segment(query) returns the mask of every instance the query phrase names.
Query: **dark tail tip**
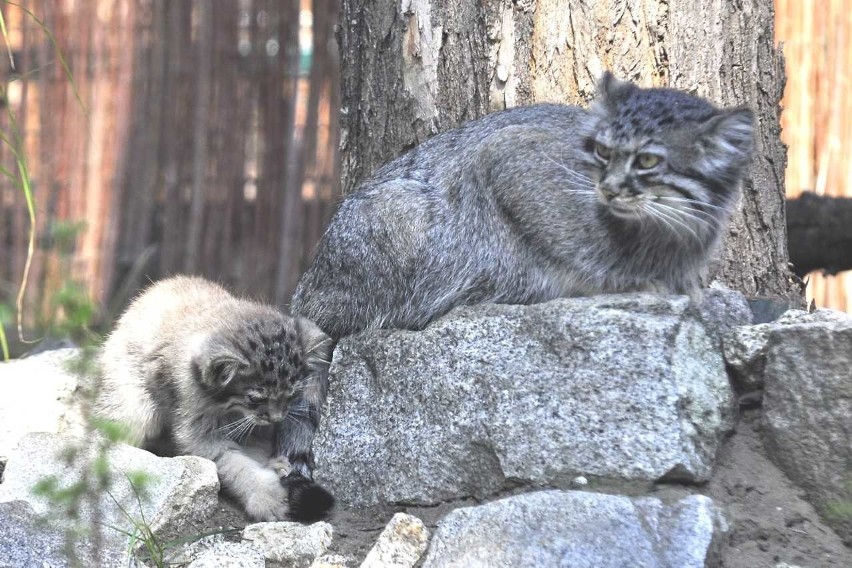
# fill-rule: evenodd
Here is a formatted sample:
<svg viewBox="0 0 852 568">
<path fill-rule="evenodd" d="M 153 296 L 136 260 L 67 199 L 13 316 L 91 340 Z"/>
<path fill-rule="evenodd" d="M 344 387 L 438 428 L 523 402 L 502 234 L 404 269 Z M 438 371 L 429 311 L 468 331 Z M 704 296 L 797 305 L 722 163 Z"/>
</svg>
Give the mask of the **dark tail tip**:
<svg viewBox="0 0 852 568">
<path fill-rule="evenodd" d="M 282 480 L 288 491 L 289 516 L 295 521 L 304 522 L 314 522 L 326 518 L 335 504 L 335 500 L 331 493 L 311 480 L 296 473 L 292 473 Z"/>
</svg>

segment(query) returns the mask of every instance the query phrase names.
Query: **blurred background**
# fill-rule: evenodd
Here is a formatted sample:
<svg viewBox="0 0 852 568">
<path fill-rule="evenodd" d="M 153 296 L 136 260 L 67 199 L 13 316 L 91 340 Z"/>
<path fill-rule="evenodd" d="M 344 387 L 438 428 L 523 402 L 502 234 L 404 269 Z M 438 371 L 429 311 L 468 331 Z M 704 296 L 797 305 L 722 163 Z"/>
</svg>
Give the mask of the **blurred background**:
<svg viewBox="0 0 852 568">
<path fill-rule="evenodd" d="M 825 0 L 817 4 L 798 0 L 775 0 L 776 17 L 775 22 L 776 41 L 782 43 L 786 66 L 787 81 L 782 106 L 782 140 L 788 145 L 788 161 L 785 178 L 787 200 L 798 198 L 804 190 L 835 197 L 852 197 L 852 81 L 852 7 L 847 0 Z M 816 271 L 807 276 L 807 298 L 818 306 L 852 312 L 852 273 L 848 272 L 825 276 Z"/>
<path fill-rule="evenodd" d="M 334 34 L 337 0 L 232 0 L 32 0 L 21 3 L 0 2 L 9 52 L 0 54 L 0 240 L 0 319 L 9 327 L 14 321 L 15 304 L 27 262 L 30 225 L 28 191 L 35 211 L 35 243 L 24 300 L 24 327 L 36 334 L 84 320 L 107 325 L 141 285 L 171 274 L 187 272 L 205 275 L 249 295 L 285 305 L 339 197 L 338 138 L 338 64 Z M 776 40 L 784 43 L 788 77 L 782 118 L 783 138 L 789 147 L 786 187 L 791 199 L 805 190 L 833 196 L 851 196 L 852 160 L 852 96 L 849 81 L 852 51 L 852 13 L 842 0 L 828 0 L 817 11 L 796 0 L 776 0 Z M 851 278 L 808 274 L 808 299 L 819 305 L 850 311 Z"/>
<path fill-rule="evenodd" d="M 26 291 L 25 328 L 46 328 L 65 318 L 87 316 L 65 312 L 93 310 L 108 322 L 141 285 L 167 275 L 184 272 L 203 274 L 253 296 L 280 303 L 286 302 L 333 208 L 338 191 L 337 151 L 337 53 L 333 38 L 335 0 L 241 0 L 222 2 L 175 0 L 33 0 L 21 6 L 1 2 L 11 53 L 0 56 L 3 96 L 0 130 L 11 143 L 0 145 L 0 164 L 7 173 L 17 174 L 20 151 L 24 149 L 36 212 L 36 244 Z M 6 176 L 0 186 L 0 302 L 7 324 L 26 264 L 29 217 L 25 191 Z"/>
</svg>

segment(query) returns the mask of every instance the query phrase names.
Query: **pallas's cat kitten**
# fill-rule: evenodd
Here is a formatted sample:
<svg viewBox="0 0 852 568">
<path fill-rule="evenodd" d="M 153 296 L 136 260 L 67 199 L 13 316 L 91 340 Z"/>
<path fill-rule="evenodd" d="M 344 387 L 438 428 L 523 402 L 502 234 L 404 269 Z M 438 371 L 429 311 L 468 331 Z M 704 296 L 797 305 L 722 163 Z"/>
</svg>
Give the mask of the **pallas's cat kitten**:
<svg viewBox="0 0 852 568">
<path fill-rule="evenodd" d="M 428 140 L 379 169 L 344 200 L 323 237 L 312 265 L 299 282 L 292 304 L 293 313 L 310 318 L 335 339 L 367 328 L 420 328 L 457 305 L 485 302 L 534 303 L 567 296 L 648 290 L 693 294 L 737 200 L 740 182 L 746 173 L 752 150 L 752 113 L 746 108 L 721 109 L 696 96 L 672 89 L 640 88 L 606 73 L 599 82 L 597 98 L 591 108 L 550 104 L 519 107 L 483 117 Z"/>
<path fill-rule="evenodd" d="M 235 497 L 252 519 L 266 521 L 286 519 L 311 520 L 324 516 L 334 504 L 331 495 L 311 481 L 313 462 L 311 447 L 327 388 L 327 371 L 331 354 L 331 340 L 310 321 L 284 315 L 274 308 L 232 296 L 222 287 L 200 278 L 179 276 L 155 283 L 134 300 L 106 341 L 101 356 L 101 380 L 95 406 L 96 414 L 128 426 L 133 443 L 154 450 L 171 446 L 178 453 L 200 456 L 215 461 L 222 488 Z"/>
</svg>

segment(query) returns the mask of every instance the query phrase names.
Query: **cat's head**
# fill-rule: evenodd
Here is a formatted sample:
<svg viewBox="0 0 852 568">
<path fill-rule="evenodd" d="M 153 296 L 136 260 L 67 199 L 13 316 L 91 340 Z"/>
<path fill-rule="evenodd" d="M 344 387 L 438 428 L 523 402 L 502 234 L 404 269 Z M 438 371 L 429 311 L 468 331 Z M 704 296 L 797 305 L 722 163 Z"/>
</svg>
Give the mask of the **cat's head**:
<svg viewBox="0 0 852 568">
<path fill-rule="evenodd" d="M 622 219 L 643 221 L 679 233 L 689 232 L 701 234 L 716 233 L 734 206 L 742 177 L 746 174 L 753 147 L 753 113 L 746 107 L 719 109 L 703 99 L 678 90 L 661 88 L 641 88 L 631 83 L 617 80 L 607 71 L 598 83 L 598 91 L 592 111 L 598 121 L 593 132 L 583 143 L 585 160 L 596 179 L 599 199 L 609 213 Z"/>
<path fill-rule="evenodd" d="M 316 374 L 327 374 L 333 346 L 332 341 L 312 322 L 303 318 L 291 318 L 271 309 L 253 314 L 246 321 L 224 326 L 200 339 L 191 360 L 191 370 L 194 381 L 223 414 L 236 414 L 251 419 L 245 422 L 260 425 L 280 422 L 286 418 L 290 401 L 298 394 L 310 403 L 318 396 Z"/>
</svg>

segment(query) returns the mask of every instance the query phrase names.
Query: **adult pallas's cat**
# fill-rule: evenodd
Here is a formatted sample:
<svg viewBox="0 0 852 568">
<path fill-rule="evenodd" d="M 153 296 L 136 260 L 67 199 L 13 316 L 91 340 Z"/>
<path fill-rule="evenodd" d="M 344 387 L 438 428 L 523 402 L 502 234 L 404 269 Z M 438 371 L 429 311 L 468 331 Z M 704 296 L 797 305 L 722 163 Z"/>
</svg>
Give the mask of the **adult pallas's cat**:
<svg viewBox="0 0 852 568">
<path fill-rule="evenodd" d="M 418 329 L 458 305 L 484 302 L 533 303 L 568 296 L 647 290 L 694 294 L 702 273 L 734 207 L 752 154 L 753 114 L 746 108 L 721 109 L 696 96 L 672 89 L 640 88 L 606 73 L 599 82 L 597 98 L 591 108 L 550 104 L 521 107 L 485 116 L 427 141 L 382 167 L 344 200 L 321 241 L 312 265 L 301 279 L 292 302 L 292 313 L 309 318 L 334 339 L 365 329 L 386 328 Z"/>
</svg>

